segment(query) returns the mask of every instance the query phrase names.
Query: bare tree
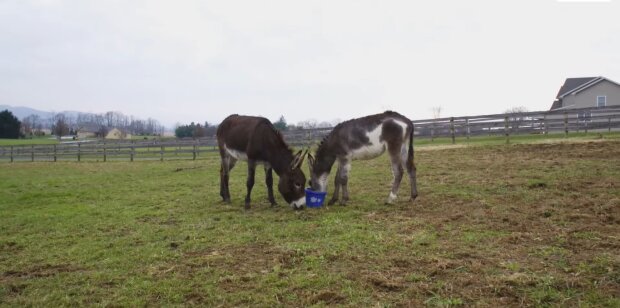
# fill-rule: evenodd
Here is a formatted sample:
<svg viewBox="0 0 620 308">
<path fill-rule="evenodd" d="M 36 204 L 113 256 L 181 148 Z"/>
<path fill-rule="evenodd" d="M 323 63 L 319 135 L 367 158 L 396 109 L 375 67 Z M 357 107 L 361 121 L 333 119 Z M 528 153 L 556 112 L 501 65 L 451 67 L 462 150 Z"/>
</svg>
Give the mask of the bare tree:
<svg viewBox="0 0 620 308">
<path fill-rule="evenodd" d="M 526 107 L 522 106 L 518 106 L 516 107 L 512 107 L 506 110 L 504 113 L 508 114 L 517 113 L 521 113 L 528 112 L 528 109 Z"/>
<path fill-rule="evenodd" d="M 509 120 L 513 129 L 518 129 L 521 121 L 526 120 L 526 116 L 525 118 L 521 113 L 529 112 L 527 108 L 523 106 L 518 106 L 516 107 L 512 107 L 508 109 L 503 113 L 508 114 L 509 114 Z"/>
<path fill-rule="evenodd" d="M 308 120 L 302 121 L 297 124 L 297 126 L 307 129 L 317 128 L 318 124 L 316 120 L 314 119 L 310 119 Z"/>
<path fill-rule="evenodd" d="M 34 114 L 31 114 L 23 119 L 22 122 L 22 126 L 25 134 L 30 136 L 35 135 L 37 134 L 37 130 L 40 131 L 41 129 L 41 120 L 39 116 Z"/>
<path fill-rule="evenodd" d="M 55 134 L 58 139 L 60 139 L 63 135 L 67 135 L 69 133 L 70 129 L 66 114 L 60 113 L 59 114 L 55 114 L 52 118 L 53 123 L 52 128 L 52 133 Z"/>
</svg>

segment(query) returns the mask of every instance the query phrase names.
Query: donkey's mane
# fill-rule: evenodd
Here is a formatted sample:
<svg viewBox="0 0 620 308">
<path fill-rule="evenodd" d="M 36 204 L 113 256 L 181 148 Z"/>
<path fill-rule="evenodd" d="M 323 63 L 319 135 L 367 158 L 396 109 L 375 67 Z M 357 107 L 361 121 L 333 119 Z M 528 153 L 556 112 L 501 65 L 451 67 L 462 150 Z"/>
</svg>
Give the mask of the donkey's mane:
<svg viewBox="0 0 620 308">
<path fill-rule="evenodd" d="M 275 128 L 275 127 L 272 123 L 268 121 L 269 125 L 268 125 L 275 134 L 282 145 L 283 145 L 292 153 L 293 153 L 292 149 L 289 146 L 285 141 L 283 136 L 281 132 Z"/>
<path fill-rule="evenodd" d="M 316 152 L 318 152 L 327 140 L 331 135 L 331 131 L 329 134 L 325 135 L 319 143 L 317 148 Z"/>
</svg>

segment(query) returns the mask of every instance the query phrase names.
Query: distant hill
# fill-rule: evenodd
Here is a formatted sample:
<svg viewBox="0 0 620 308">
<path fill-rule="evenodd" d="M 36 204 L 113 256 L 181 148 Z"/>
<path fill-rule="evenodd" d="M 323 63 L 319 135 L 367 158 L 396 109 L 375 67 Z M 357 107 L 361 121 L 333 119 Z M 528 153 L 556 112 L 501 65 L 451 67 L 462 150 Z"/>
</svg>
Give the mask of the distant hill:
<svg viewBox="0 0 620 308">
<path fill-rule="evenodd" d="M 53 112 L 47 111 L 43 111 L 27 107 L 15 106 L 4 105 L 0 105 L 0 111 L 7 110 L 11 111 L 17 118 L 21 120 L 26 117 L 33 114 L 38 116 L 43 119 L 50 118 L 56 113 L 63 113 L 69 116 L 75 116 L 81 112 L 71 111 Z"/>
</svg>

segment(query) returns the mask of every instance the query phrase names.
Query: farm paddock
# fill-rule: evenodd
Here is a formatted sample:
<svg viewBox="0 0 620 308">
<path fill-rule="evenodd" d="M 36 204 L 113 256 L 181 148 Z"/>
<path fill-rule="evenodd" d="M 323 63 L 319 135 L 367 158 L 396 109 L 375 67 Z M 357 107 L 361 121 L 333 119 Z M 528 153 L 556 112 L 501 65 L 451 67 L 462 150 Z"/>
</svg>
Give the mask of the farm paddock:
<svg viewBox="0 0 620 308">
<path fill-rule="evenodd" d="M 82 163 L 73 162 L 0 164 L 0 306 L 117 305 L 125 306 L 150 305 L 297 306 L 303 305 L 390 306 L 620 306 L 620 139 L 490 146 L 419 148 L 416 154 L 420 197 L 412 205 L 403 194 L 393 207 L 382 204 L 391 186 L 387 155 L 375 160 L 354 162 L 350 179 L 351 199 L 348 206 L 292 211 L 278 194 L 279 207 L 269 207 L 261 169 L 257 171 L 252 209 L 243 211 L 246 166 L 240 163 L 231 173 L 232 206 L 219 202 L 219 158 L 214 154 L 197 161 Z"/>
</svg>

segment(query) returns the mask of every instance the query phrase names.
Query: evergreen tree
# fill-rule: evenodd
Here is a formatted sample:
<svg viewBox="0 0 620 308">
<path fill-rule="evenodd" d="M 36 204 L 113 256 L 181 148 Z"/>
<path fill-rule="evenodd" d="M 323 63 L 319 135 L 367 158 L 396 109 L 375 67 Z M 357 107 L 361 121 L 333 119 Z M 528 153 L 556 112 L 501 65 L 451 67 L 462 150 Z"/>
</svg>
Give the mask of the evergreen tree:
<svg viewBox="0 0 620 308">
<path fill-rule="evenodd" d="M 281 116 L 277 122 L 273 123 L 274 127 L 280 131 L 283 131 L 287 129 L 287 123 L 284 117 L 285 116 Z"/>
<path fill-rule="evenodd" d="M 21 123 L 10 111 L 7 110 L 0 112 L 0 138 L 18 139 L 20 135 L 20 127 Z"/>
</svg>

